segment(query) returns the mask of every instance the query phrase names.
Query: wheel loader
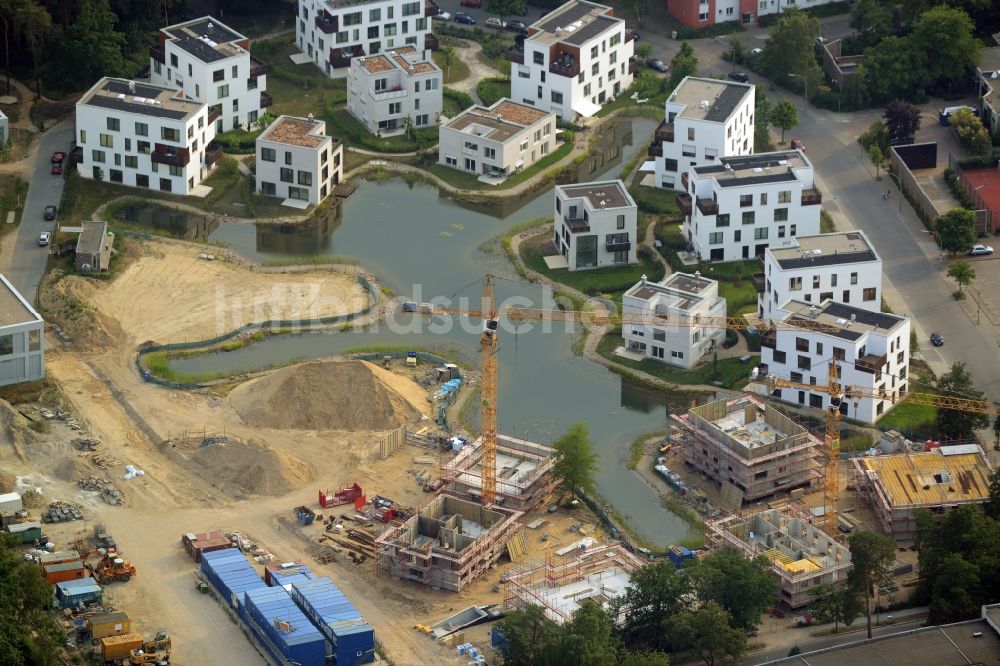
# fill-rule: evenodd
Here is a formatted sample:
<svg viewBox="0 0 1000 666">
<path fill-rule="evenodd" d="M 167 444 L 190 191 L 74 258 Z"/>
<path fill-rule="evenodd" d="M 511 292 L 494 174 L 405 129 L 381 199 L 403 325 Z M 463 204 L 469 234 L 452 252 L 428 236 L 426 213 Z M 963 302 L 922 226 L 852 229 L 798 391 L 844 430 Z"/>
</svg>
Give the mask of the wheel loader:
<svg viewBox="0 0 1000 666">
<path fill-rule="evenodd" d="M 105 556 L 95 565 L 87 565 L 99 583 L 103 585 L 115 581 L 126 582 L 137 573 L 135 566 L 129 561 L 120 558 L 109 556 Z"/>
<path fill-rule="evenodd" d="M 142 648 L 138 648 L 131 650 L 128 661 L 129 665 L 157 664 L 164 664 L 169 662 L 171 651 L 171 639 L 165 632 L 159 632 L 153 641 L 144 642 Z"/>
</svg>

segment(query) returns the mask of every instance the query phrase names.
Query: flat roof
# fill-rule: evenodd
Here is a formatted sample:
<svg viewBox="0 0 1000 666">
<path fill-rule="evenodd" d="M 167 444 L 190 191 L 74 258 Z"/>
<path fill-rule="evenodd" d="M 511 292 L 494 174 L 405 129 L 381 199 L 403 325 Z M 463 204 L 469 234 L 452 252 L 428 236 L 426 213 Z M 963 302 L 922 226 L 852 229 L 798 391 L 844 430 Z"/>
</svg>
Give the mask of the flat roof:
<svg viewBox="0 0 1000 666">
<path fill-rule="evenodd" d="M 939 451 L 872 456 L 861 459 L 860 464 L 867 476 L 876 478 L 884 490 L 887 499 L 894 508 L 909 506 L 942 504 L 960 502 L 981 502 L 989 498 L 989 477 L 991 470 L 980 448 L 976 453 L 944 455 Z"/>
<path fill-rule="evenodd" d="M 562 42 L 573 45 L 579 46 L 610 28 L 623 23 L 621 19 L 614 18 L 612 9 L 607 6 L 580 0 L 571 0 L 547 14 L 530 26 L 529 40 L 549 43 Z"/>
<path fill-rule="evenodd" d="M 14 287 L 4 275 L 0 274 L 0 322 L 0 326 L 7 326 L 42 321 L 42 318 Z"/>
<path fill-rule="evenodd" d="M 991 72 L 1000 71 L 1000 45 L 994 47 L 984 48 L 980 50 L 980 57 L 978 67 L 982 72 Z"/>
<path fill-rule="evenodd" d="M 200 18 L 170 26 L 162 30 L 176 45 L 205 63 L 209 63 L 228 58 L 244 51 L 236 42 L 247 39 L 212 16 L 205 16 Z"/>
<path fill-rule="evenodd" d="M 206 105 L 185 97 L 183 92 L 169 88 L 146 84 L 142 84 L 123 79 L 104 77 L 82 96 L 77 104 L 104 108 L 141 115 L 176 120 L 183 120 L 199 112 Z"/>
<path fill-rule="evenodd" d="M 798 180 L 796 170 L 812 167 L 811 163 L 800 150 L 792 150 L 743 156 L 719 157 L 719 164 L 714 164 L 694 167 L 695 175 L 714 178 L 721 187 L 743 186 L 768 182 L 777 182 Z"/>
<path fill-rule="evenodd" d="M 635 203 L 620 179 L 613 181 L 602 181 L 569 185 L 560 185 L 556 187 L 557 191 L 563 194 L 564 198 L 575 198 L 584 199 L 592 210 L 601 210 L 626 207 L 636 207 Z"/>
<path fill-rule="evenodd" d="M 500 141 L 505 141 L 531 125 L 553 114 L 503 98 L 490 107 L 473 106 L 449 121 L 445 126 L 452 129 Z"/>
<path fill-rule="evenodd" d="M 294 146 L 310 148 L 317 148 L 330 138 L 323 133 L 325 128 L 325 121 L 291 116 L 282 115 L 273 122 L 257 140 L 266 141 Z"/>
<path fill-rule="evenodd" d="M 725 122 L 740 105 L 746 96 L 753 92 L 755 86 L 732 81 L 728 81 L 686 76 L 667 100 L 668 105 L 672 103 L 686 106 L 677 116 L 683 118 L 713 122 Z"/>
<path fill-rule="evenodd" d="M 829 325 L 831 329 L 820 331 L 826 334 L 852 341 L 861 337 L 864 333 L 871 332 L 888 333 L 907 321 L 908 318 L 888 313 L 875 312 L 828 300 L 819 305 L 799 300 L 791 300 L 782 306 L 782 310 L 789 312 L 789 316 L 783 322 L 794 325 L 797 320 L 811 320 Z"/>
<path fill-rule="evenodd" d="M 107 233 L 108 226 L 106 222 L 100 221 L 88 221 L 82 223 L 82 231 L 78 237 L 76 249 L 79 252 L 95 254 L 100 252 Z"/>
<path fill-rule="evenodd" d="M 703 300 L 704 294 L 709 288 L 715 284 L 714 280 L 697 275 L 675 272 L 660 282 L 641 281 L 626 292 L 624 295 L 648 301 L 655 298 L 658 304 L 683 310 L 688 310 Z"/>
<path fill-rule="evenodd" d="M 384 53 L 370 56 L 363 56 L 358 59 L 367 72 L 374 74 L 397 70 L 407 75 L 428 73 L 441 70 L 434 62 L 424 57 L 423 52 L 418 51 L 412 46 L 407 45 Z"/>
<path fill-rule="evenodd" d="M 846 231 L 817 235 L 796 237 L 792 246 L 778 248 L 768 248 L 766 252 L 770 253 L 782 269 L 791 269 L 807 267 L 816 267 L 875 261 L 880 259 L 862 231 Z"/>
</svg>

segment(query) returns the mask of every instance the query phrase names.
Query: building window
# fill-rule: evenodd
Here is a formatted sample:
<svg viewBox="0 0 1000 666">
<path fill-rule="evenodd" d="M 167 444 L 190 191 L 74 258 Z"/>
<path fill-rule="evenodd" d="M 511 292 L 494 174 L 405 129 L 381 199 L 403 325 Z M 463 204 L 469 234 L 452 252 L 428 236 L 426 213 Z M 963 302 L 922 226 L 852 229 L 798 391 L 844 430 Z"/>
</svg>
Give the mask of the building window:
<svg viewBox="0 0 1000 666">
<path fill-rule="evenodd" d="M 276 153 L 275 149 L 271 148 L 262 148 L 261 155 L 262 161 L 272 162 L 276 162 Z"/>
<path fill-rule="evenodd" d="M 284 154 L 284 164 L 287 165 L 291 165 L 292 163 L 292 155 L 291 151 L 285 151 Z"/>
<path fill-rule="evenodd" d="M 294 170 L 286 167 L 280 167 L 280 178 L 281 182 L 290 183 L 294 183 Z"/>
<path fill-rule="evenodd" d="M 495 148 L 488 147 L 484 147 L 484 157 L 488 159 L 495 160 L 496 158 L 496 152 Z"/>
<path fill-rule="evenodd" d="M 789 291 L 802 291 L 802 277 L 790 277 L 789 280 Z"/>
<path fill-rule="evenodd" d="M 144 141 L 137 141 L 137 149 L 140 154 L 150 154 L 151 146 L 150 142 Z"/>
<path fill-rule="evenodd" d="M 313 177 L 311 172 L 299 170 L 297 174 L 298 182 L 299 185 L 308 186 L 312 186 L 313 182 Z"/>
<path fill-rule="evenodd" d="M 832 358 L 836 360 L 844 361 L 846 357 L 844 348 L 834 347 L 832 349 Z"/>
<path fill-rule="evenodd" d="M 99 136 L 100 144 L 102 147 L 113 148 L 113 137 L 109 134 L 102 133 Z"/>
<path fill-rule="evenodd" d="M 760 194 L 760 204 L 762 205 L 766 205 L 767 203 L 767 194 L 768 193 L 764 192 Z"/>
<path fill-rule="evenodd" d="M 774 362 L 778 364 L 785 364 L 787 356 L 786 352 L 778 350 L 774 350 L 772 354 L 772 358 Z"/>
<path fill-rule="evenodd" d="M 745 194 L 740 196 L 739 203 L 740 207 L 749 207 L 753 205 L 753 194 Z"/>
<path fill-rule="evenodd" d="M 774 211 L 774 221 L 777 222 L 787 221 L 788 217 L 788 208 L 776 208 Z"/>
<path fill-rule="evenodd" d="M 858 283 L 858 273 L 853 271 L 850 275 L 850 284 L 853 285 L 857 285 Z"/>
<path fill-rule="evenodd" d="M 683 359 L 684 357 L 684 353 L 679 351 L 671 351 L 671 357 L 677 359 Z"/>
<path fill-rule="evenodd" d="M 227 83 L 226 85 L 218 86 L 217 91 L 217 98 L 221 99 L 228 97 L 229 93 L 229 86 Z"/>
<path fill-rule="evenodd" d="M 100 150 L 92 150 L 92 161 L 98 163 L 105 163 L 105 152 Z"/>
<path fill-rule="evenodd" d="M 292 199 L 308 201 L 309 197 L 308 190 L 304 188 L 294 187 L 289 186 L 288 190 L 289 198 Z"/>
<path fill-rule="evenodd" d="M 831 287 L 836 287 L 838 282 L 838 275 L 836 274 L 832 274 L 831 277 Z"/>
<path fill-rule="evenodd" d="M 808 352 L 810 347 L 808 339 L 799 337 L 795 337 L 795 347 L 796 351 Z"/>
<path fill-rule="evenodd" d="M 655 346 L 651 346 L 652 356 L 658 359 L 664 359 L 664 349 L 661 347 L 653 345 Z"/>
<path fill-rule="evenodd" d="M 161 139 L 163 140 L 175 142 L 180 142 L 180 131 L 177 129 L 162 127 L 161 130 Z"/>
<path fill-rule="evenodd" d="M 170 176 L 177 177 L 183 176 L 184 174 L 183 168 L 179 166 L 169 165 L 168 168 L 168 172 Z"/>
<path fill-rule="evenodd" d="M 671 159 L 667 158 L 669 159 L 664 159 L 664 163 L 663 161 L 665 171 L 676 172 L 678 169 L 678 163 L 676 159 Z"/>
<path fill-rule="evenodd" d="M 453 167 L 457 167 L 457 158 L 454 156 L 447 155 L 446 154 L 445 159 L 446 164 Z"/>
<path fill-rule="evenodd" d="M 691 127 L 690 127 L 688 128 L 687 129 L 687 139 L 691 141 L 695 140 L 695 128 Z"/>
<path fill-rule="evenodd" d="M 780 191 L 778 194 L 778 204 L 784 204 L 791 203 L 791 191 Z"/>
<path fill-rule="evenodd" d="M 625 215 L 618 215 L 617 217 L 617 221 L 616 228 L 620 230 L 625 229 Z"/>
<path fill-rule="evenodd" d="M 551 99 L 552 103 L 561 105 L 563 102 L 563 95 L 561 92 L 557 92 L 553 90 L 551 93 Z"/>
<path fill-rule="evenodd" d="M 80 129 L 80 143 L 81 145 L 86 144 L 87 136 L 86 130 L 85 130 Z"/>
<path fill-rule="evenodd" d="M 863 288 L 863 301 L 872 301 L 876 300 L 876 288 Z"/>
<path fill-rule="evenodd" d="M 399 115 L 401 112 L 401 102 L 395 102 L 389 104 L 389 115 Z"/>
<path fill-rule="evenodd" d="M 370 26 L 367 31 L 367 35 L 368 39 L 378 39 L 379 35 L 379 26 Z"/>
<path fill-rule="evenodd" d="M 683 144 L 682 147 L 682 156 L 687 157 L 696 157 L 696 146 L 692 144 Z"/>
<path fill-rule="evenodd" d="M 539 51 L 533 51 L 533 63 L 537 65 L 544 65 L 544 56 L 543 52 Z"/>
<path fill-rule="evenodd" d="M 812 279 L 812 288 L 815 289 L 819 289 L 821 285 L 820 284 L 821 279 L 819 275 L 814 275 Z"/>
<path fill-rule="evenodd" d="M 766 226 L 761 228 L 754 228 L 754 236 L 755 240 L 764 240 L 768 239 L 768 234 L 769 230 Z"/>
<path fill-rule="evenodd" d="M 800 369 L 807 370 L 811 369 L 811 361 L 809 356 L 803 355 L 798 355 L 797 360 L 797 367 Z"/>
<path fill-rule="evenodd" d="M 711 232 L 709 235 L 709 244 L 716 245 L 724 243 L 724 236 L 723 232 Z"/>
<path fill-rule="evenodd" d="M 755 211 L 744 211 L 742 214 L 742 225 L 750 225 L 754 224 L 755 220 Z"/>
<path fill-rule="evenodd" d="M 666 338 L 666 333 L 664 329 L 653 329 L 653 337 L 654 341 L 665 342 Z"/>
<path fill-rule="evenodd" d="M 464 167 L 466 171 L 472 172 L 476 172 L 476 161 L 469 158 L 464 158 Z"/>
<path fill-rule="evenodd" d="M 125 164 L 125 167 L 133 169 L 138 169 L 137 156 L 126 155 L 124 160 Z"/>
<path fill-rule="evenodd" d="M 105 120 L 107 120 L 107 129 L 113 131 L 120 131 L 120 120 L 117 118 L 109 117 Z"/>
<path fill-rule="evenodd" d="M 718 214 L 716 220 L 716 227 L 719 228 L 725 227 L 729 227 L 730 223 L 730 214 Z"/>
</svg>

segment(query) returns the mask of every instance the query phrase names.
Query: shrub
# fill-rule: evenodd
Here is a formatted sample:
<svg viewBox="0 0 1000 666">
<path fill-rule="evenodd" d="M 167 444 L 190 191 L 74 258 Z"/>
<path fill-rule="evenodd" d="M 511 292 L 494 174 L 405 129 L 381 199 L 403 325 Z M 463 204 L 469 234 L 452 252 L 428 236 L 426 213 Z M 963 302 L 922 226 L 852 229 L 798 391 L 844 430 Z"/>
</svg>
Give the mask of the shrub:
<svg viewBox="0 0 1000 666">
<path fill-rule="evenodd" d="M 677 30 L 677 39 L 682 40 L 695 39 L 730 34 L 738 32 L 743 32 L 747 29 L 737 21 L 725 21 L 727 22 L 717 23 L 711 26 L 703 28 L 698 28 L 682 27 Z"/>
<path fill-rule="evenodd" d="M 473 98 L 467 93 L 447 87 L 443 88 L 443 97 L 453 102 L 463 110 L 467 109 L 475 104 Z"/>
<path fill-rule="evenodd" d="M 499 78 L 485 78 L 478 82 L 476 90 L 480 99 L 485 106 L 490 106 L 498 101 L 502 98 L 510 95 L 511 83 L 509 79 Z"/>
</svg>

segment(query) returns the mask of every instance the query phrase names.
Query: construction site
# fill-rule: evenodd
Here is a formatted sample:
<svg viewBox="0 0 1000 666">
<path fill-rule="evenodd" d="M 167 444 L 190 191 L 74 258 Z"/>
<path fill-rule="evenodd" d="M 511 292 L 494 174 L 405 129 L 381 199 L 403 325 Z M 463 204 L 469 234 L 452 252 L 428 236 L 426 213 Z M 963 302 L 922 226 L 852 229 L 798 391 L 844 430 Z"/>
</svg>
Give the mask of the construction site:
<svg viewBox="0 0 1000 666">
<path fill-rule="evenodd" d="M 815 585 L 840 582 L 846 579 L 851 563 L 851 555 L 849 549 L 809 522 L 805 515 L 789 507 L 739 515 L 733 515 L 707 523 L 708 538 L 711 547 L 734 547 L 750 559 L 763 555 L 772 562 L 772 568 L 779 580 L 779 600 L 793 609 L 804 607 L 812 600 L 808 592 Z"/>
<path fill-rule="evenodd" d="M 544 609 L 546 617 L 561 624 L 568 621 L 584 601 L 596 602 L 606 609 L 612 600 L 624 594 L 634 571 L 646 563 L 621 545 L 615 543 L 593 547 L 579 546 L 562 555 L 552 553 L 543 561 L 533 560 L 513 569 L 508 575 L 504 587 L 504 602 L 507 607 L 523 609 L 530 605 L 538 605 Z"/>
<path fill-rule="evenodd" d="M 744 395 L 734 399 L 713 401 L 691 409 L 685 414 L 672 416 L 680 428 L 684 462 L 719 484 L 732 507 L 737 509 L 744 502 L 752 502 L 797 488 L 808 487 L 821 477 L 824 457 L 822 442 L 775 407 L 754 396 Z"/>
<path fill-rule="evenodd" d="M 550 447 L 510 436 L 498 434 L 496 446 L 496 487 L 497 503 L 510 510 L 524 512 L 533 509 L 556 487 L 557 479 L 550 473 L 554 460 L 554 451 Z M 446 491 L 458 498 L 466 497 L 478 500 L 482 498 L 483 472 L 483 444 L 481 436 L 465 447 L 441 469 Z"/>
<path fill-rule="evenodd" d="M 939 516 L 959 506 L 984 503 L 989 498 L 989 478 L 991 469 L 983 451 L 977 444 L 934 448 L 925 452 L 912 452 L 857 458 L 851 461 L 851 482 L 863 503 L 873 511 L 878 529 L 899 541 L 913 541 L 916 529 L 915 510 L 929 509 Z"/>
</svg>

